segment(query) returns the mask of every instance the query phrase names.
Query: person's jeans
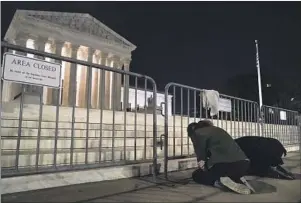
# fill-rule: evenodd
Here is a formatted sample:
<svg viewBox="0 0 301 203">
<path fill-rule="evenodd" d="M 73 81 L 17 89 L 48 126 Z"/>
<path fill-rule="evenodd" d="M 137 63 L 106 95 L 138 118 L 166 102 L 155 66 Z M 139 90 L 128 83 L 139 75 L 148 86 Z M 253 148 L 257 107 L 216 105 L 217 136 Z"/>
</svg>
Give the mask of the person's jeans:
<svg viewBox="0 0 301 203">
<path fill-rule="evenodd" d="M 216 164 L 206 171 L 200 170 L 202 169 L 197 169 L 192 173 L 192 177 L 194 181 L 200 184 L 209 185 L 213 186 L 215 182 L 216 181 L 220 179 L 220 177 L 227 177 L 231 178 L 234 182 L 240 183 L 240 178 L 244 176 L 247 172 L 249 167 L 249 161 L 247 160 L 243 160 L 239 161 L 230 163 L 220 163 Z"/>
</svg>

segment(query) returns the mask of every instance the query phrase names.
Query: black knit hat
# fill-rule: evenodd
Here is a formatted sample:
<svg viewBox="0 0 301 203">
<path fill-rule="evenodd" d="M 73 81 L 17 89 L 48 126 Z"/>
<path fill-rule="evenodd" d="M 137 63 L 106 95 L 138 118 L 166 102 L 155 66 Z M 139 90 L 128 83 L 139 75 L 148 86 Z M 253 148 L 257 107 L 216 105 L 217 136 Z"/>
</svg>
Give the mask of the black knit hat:
<svg viewBox="0 0 301 203">
<path fill-rule="evenodd" d="M 197 128 L 201 128 L 213 126 L 213 123 L 209 120 L 202 120 L 198 122 L 197 127 Z"/>
<path fill-rule="evenodd" d="M 194 131 L 198 124 L 199 123 L 192 122 L 194 123 L 190 123 L 187 128 L 187 132 L 189 137 L 191 137 L 193 135 Z"/>
</svg>

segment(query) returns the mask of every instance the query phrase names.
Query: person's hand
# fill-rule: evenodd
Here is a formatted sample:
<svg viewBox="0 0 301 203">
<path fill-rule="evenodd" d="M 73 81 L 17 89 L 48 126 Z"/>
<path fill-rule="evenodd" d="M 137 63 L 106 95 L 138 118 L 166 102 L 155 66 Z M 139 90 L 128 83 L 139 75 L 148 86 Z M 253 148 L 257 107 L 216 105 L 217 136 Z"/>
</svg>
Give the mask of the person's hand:
<svg viewBox="0 0 301 203">
<path fill-rule="evenodd" d="M 205 161 L 202 160 L 198 162 L 198 167 L 203 170 L 205 170 Z"/>
</svg>

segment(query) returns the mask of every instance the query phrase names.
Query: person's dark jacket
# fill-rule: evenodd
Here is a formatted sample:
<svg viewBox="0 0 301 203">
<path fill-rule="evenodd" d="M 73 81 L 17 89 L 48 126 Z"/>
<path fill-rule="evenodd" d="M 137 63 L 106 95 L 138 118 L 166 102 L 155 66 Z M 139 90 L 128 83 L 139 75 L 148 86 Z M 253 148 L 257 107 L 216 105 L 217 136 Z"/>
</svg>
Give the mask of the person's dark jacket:
<svg viewBox="0 0 301 203">
<path fill-rule="evenodd" d="M 236 142 L 244 152 L 246 155 L 250 160 L 252 165 L 267 166 L 274 166 L 281 165 L 283 164 L 282 155 L 286 156 L 287 151 L 279 140 L 272 138 L 268 138 L 256 136 L 244 136 L 246 137 L 242 137 L 235 139 Z"/>
<path fill-rule="evenodd" d="M 198 161 L 202 160 L 206 162 L 206 167 L 211 168 L 214 164 L 221 163 L 229 163 L 248 159 L 244 153 L 228 133 L 224 130 L 218 127 L 212 126 L 196 129 L 194 134 L 191 138 L 193 142 Z"/>
</svg>

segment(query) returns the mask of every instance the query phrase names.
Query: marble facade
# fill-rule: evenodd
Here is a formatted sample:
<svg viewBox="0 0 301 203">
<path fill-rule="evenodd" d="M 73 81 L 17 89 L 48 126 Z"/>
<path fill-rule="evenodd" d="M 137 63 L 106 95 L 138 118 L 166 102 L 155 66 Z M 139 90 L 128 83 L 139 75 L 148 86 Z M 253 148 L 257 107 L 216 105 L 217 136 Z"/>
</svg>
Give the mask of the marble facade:
<svg viewBox="0 0 301 203">
<path fill-rule="evenodd" d="M 89 63 L 99 64 L 118 69 L 129 70 L 131 59 L 131 53 L 137 47 L 93 17 L 89 14 L 39 11 L 21 10 L 17 10 L 9 27 L 5 36 L 4 40 L 10 43 L 25 47 L 76 59 L 91 62 Z M 43 103 L 47 105 L 55 105 L 58 100 L 62 106 L 72 106 L 75 101 L 77 107 L 87 108 L 88 84 L 87 76 L 91 73 L 91 102 L 90 106 L 93 108 L 99 108 L 103 99 L 104 109 L 112 109 L 114 104 L 112 104 L 112 97 L 116 98 L 116 102 L 121 100 L 121 86 L 124 86 L 128 93 L 129 86 L 127 77 L 123 80 L 127 81 L 122 85 L 121 75 L 109 71 L 105 71 L 94 68 L 90 71 L 87 67 L 76 64 L 62 62 L 61 78 L 62 84 L 59 95 L 56 89 L 43 87 Z M 3 102 L 12 102 L 21 91 L 21 85 L 15 83 L 4 81 L 3 88 Z M 40 89 L 29 85 L 25 90 L 34 94 Z M 116 74 L 114 85 L 116 91 L 112 91 L 114 74 Z M 115 102 L 115 109 L 121 107 L 121 103 Z M 74 92 L 76 92 L 76 101 L 72 97 Z M 101 98 L 100 90 L 104 91 L 103 98 Z M 30 57 L 38 57 L 31 54 L 26 55 Z M 14 53 L 24 55 L 24 53 L 19 53 L 14 51 Z M 51 61 L 53 59 L 45 58 L 45 60 Z M 58 94 L 60 98 L 57 98 Z"/>
</svg>

